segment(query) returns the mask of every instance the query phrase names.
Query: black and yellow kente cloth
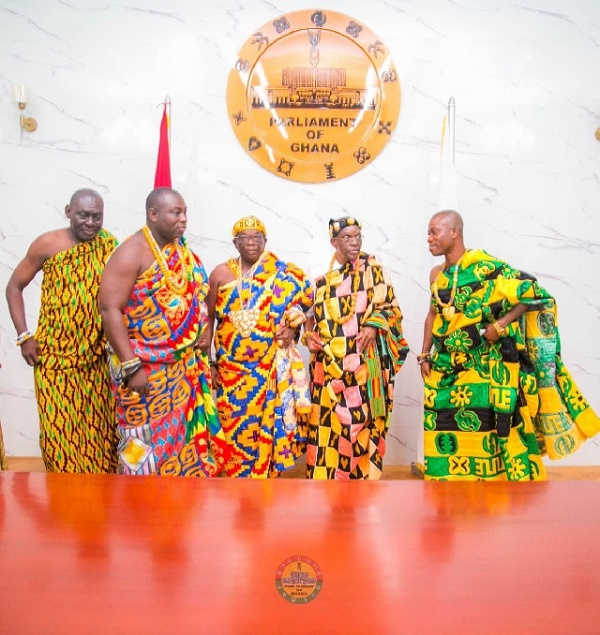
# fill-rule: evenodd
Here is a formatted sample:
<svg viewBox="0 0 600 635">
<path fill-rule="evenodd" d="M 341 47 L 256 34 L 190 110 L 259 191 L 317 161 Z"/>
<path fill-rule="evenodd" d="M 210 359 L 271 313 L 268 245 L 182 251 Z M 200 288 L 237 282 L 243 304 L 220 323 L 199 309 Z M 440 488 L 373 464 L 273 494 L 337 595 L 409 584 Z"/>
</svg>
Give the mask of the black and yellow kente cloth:
<svg viewBox="0 0 600 635">
<path fill-rule="evenodd" d="M 35 337 L 41 349 L 41 362 L 34 367 L 35 384 L 40 424 L 40 443 L 43 460 L 48 471 L 65 472 L 114 472 L 116 468 L 116 424 L 115 407 L 104 350 L 105 343 L 97 301 L 99 283 L 106 260 L 117 244 L 116 238 L 102 229 L 93 240 L 82 242 L 68 250 L 62 251 L 44 263 L 39 322 Z"/>
<path fill-rule="evenodd" d="M 408 347 L 402 333 L 402 316 L 391 280 L 374 256 L 361 253 L 357 262 L 357 272 L 354 263 L 347 263 L 316 280 L 315 308 L 315 330 L 324 344 L 324 348 L 311 356 L 311 392 L 312 406 L 309 424 L 307 455 L 307 474 L 310 479 L 377 479 L 381 476 L 386 434 L 392 411 L 395 376 L 406 358 Z M 377 328 L 376 344 L 366 351 L 357 353 L 356 336 L 364 325 Z"/>
<path fill-rule="evenodd" d="M 468 250 L 456 265 L 439 274 L 436 280 L 440 302 L 449 304 L 456 266 L 459 267 L 454 304 L 455 312 L 448 320 L 433 293 L 432 305 L 437 314 L 433 324 L 433 347 L 430 376 L 425 380 L 424 399 L 424 473 L 427 480 L 541 480 L 546 477 L 542 454 L 556 460 L 567 456 L 600 430 L 600 421 L 578 389 L 561 359 L 555 300 L 533 278 L 480 250 Z M 481 330 L 520 303 L 527 304 L 527 311 L 519 320 L 510 324 L 506 333 L 497 342 L 489 344 L 481 335 Z"/>
</svg>

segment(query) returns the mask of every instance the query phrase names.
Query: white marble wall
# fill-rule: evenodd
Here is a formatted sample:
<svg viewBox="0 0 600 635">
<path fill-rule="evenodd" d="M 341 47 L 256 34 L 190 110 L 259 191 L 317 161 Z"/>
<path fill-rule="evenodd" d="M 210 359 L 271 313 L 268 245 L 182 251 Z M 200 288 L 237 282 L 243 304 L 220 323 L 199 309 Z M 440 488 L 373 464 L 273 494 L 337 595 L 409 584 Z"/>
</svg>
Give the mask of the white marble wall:
<svg viewBox="0 0 600 635">
<path fill-rule="evenodd" d="M 128 0 L 0 0 L 0 286 L 3 290 L 11 272 L 37 234 L 66 224 L 62 212 L 72 190 L 87 186 L 99 189 L 106 201 L 106 225 L 121 239 L 143 224 L 143 202 L 153 183 L 161 102 L 168 93 L 172 99 L 172 166 L 174 186 L 182 192 L 191 210 L 188 235 L 209 269 L 233 253 L 229 231 L 236 218 L 253 212 L 267 223 L 270 247 L 316 274 L 325 270 L 330 256 L 326 222 L 331 215 L 352 214 L 364 219 L 365 249 L 377 253 L 392 272 L 405 316 L 405 332 L 413 350 L 398 380 L 387 462 L 405 464 L 417 458 L 422 405 L 421 385 L 414 354 L 419 352 L 428 298 L 427 275 L 434 262 L 426 247 L 426 225 L 437 204 L 441 120 L 450 94 L 457 102 L 457 160 L 460 208 L 466 220 L 467 245 L 483 248 L 537 275 L 559 300 L 564 359 L 595 408 L 600 411 L 600 302 L 599 263 L 600 143 L 593 134 L 600 125 L 600 6 L 596 0 L 351 0 L 330 0 L 321 7 L 298 0 L 263 1 Z M 370 166 L 341 181 L 309 185 L 284 181 L 261 168 L 241 149 L 230 127 L 225 95 L 227 77 L 239 48 L 258 27 L 284 13 L 315 7 L 346 13 L 368 25 L 392 50 L 403 88 L 401 117 L 390 143 Z M 8 455 L 38 455 L 38 426 L 31 372 L 14 344 L 15 335 L 3 297 L 0 303 L 0 413 Z M 20 134 L 17 108 L 9 96 L 12 83 L 28 83 L 32 92 L 28 113 L 40 123 L 37 132 Z M 600 440 L 590 442 L 569 462 L 589 465 L 600 460 Z M 39 294 L 39 279 L 26 290 L 29 326 L 35 328 Z"/>
</svg>

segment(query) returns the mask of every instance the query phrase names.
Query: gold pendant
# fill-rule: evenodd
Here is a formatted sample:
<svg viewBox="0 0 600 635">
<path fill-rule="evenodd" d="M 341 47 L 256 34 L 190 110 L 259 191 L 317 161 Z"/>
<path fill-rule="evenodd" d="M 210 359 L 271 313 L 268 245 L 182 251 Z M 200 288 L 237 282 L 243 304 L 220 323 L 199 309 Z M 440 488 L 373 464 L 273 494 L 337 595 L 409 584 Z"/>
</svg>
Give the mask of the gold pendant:
<svg viewBox="0 0 600 635">
<path fill-rule="evenodd" d="M 455 307 L 451 305 L 443 308 L 442 312 L 445 318 L 449 321 L 454 317 L 455 311 Z"/>
<path fill-rule="evenodd" d="M 255 308 L 251 309 L 243 309 L 235 311 L 231 311 L 230 314 L 231 320 L 236 330 L 244 337 L 249 337 L 257 323 L 260 313 L 259 309 Z"/>
</svg>

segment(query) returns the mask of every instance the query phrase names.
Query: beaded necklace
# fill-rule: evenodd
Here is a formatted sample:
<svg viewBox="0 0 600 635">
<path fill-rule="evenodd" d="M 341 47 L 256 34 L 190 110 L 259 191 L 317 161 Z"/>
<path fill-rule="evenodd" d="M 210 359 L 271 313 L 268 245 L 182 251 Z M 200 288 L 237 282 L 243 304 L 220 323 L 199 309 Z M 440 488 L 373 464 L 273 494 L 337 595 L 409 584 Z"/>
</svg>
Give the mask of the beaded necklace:
<svg viewBox="0 0 600 635">
<path fill-rule="evenodd" d="M 333 266 L 336 259 L 334 254 L 330 263 L 329 269 L 325 277 L 326 284 L 325 287 L 325 300 L 330 318 L 338 325 L 342 325 L 349 321 L 354 315 L 357 295 L 360 284 L 360 271 L 359 264 L 360 256 L 358 256 L 354 264 L 351 301 L 348 312 L 345 316 L 341 316 L 341 310 L 338 311 L 341 317 L 337 317 L 335 310 L 336 306 L 331 297 L 331 281 L 333 270 Z"/>
<path fill-rule="evenodd" d="M 248 289 L 250 289 L 255 272 L 258 266 L 262 261 L 266 252 L 265 250 L 251 268 L 245 274 L 242 269 L 241 256 L 237 261 L 233 260 L 234 272 L 236 276 L 239 299 L 241 309 L 230 311 L 229 315 L 232 322 L 237 331 L 244 337 L 249 337 L 256 325 L 260 316 L 260 311 L 258 307 L 249 308 L 250 300 L 249 293 L 247 298 L 244 300 L 244 280 L 249 279 Z"/>
<path fill-rule="evenodd" d="M 437 302 L 442 308 L 442 312 L 445 318 L 449 321 L 454 317 L 455 313 L 454 301 L 457 289 L 458 274 L 463 257 L 467 252 L 465 251 L 454 266 L 453 280 L 451 289 L 450 290 L 450 297 L 447 303 L 442 302 L 438 293 L 437 276 L 433 283 L 432 288 L 433 294 Z"/>
<path fill-rule="evenodd" d="M 182 295 L 185 291 L 190 278 L 191 266 L 188 271 L 188 263 L 186 262 L 178 241 L 175 242 L 175 246 L 181 265 L 181 275 L 176 280 L 176 272 L 170 270 L 163 253 L 159 247 L 151 231 L 147 225 L 143 226 L 142 231 L 149 245 L 153 255 L 165 280 L 167 286 L 174 294 Z"/>
</svg>

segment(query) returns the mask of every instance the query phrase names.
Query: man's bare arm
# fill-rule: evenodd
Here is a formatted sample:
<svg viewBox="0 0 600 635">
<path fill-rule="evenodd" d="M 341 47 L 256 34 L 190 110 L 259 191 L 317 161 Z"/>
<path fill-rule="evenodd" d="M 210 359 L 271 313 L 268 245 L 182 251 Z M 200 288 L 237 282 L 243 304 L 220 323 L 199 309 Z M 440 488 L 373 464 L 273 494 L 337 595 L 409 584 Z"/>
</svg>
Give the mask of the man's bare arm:
<svg viewBox="0 0 600 635">
<path fill-rule="evenodd" d="M 99 308 L 101 314 L 104 331 L 111 346 L 122 362 L 134 357 L 127 329 L 123 320 L 123 310 L 127 304 L 132 290 L 140 271 L 140 249 L 135 236 L 134 236 L 116 249 L 107 261 L 102 277 L 98 296 Z"/>
<path fill-rule="evenodd" d="M 209 279 L 209 292 L 207 296 L 208 326 L 207 332 L 209 357 L 211 357 L 211 347 L 212 349 L 216 314 L 216 304 L 219 288 L 224 284 L 234 279 L 233 275 L 226 263 L 220 263 L 211 273 Z M 220 382 L 216 366 L 211 363 L 211 376 L 213 384 L 218 387 Z"/>
<path fill-rule="evenodd" d="M 423 343 L 422 344 L 421 355 L 427 355 L 430 353 L 433 343 L 432 329 L 436 314 L 431 303 L 424 323 Z M 428 377 L 430 372 L 431 366 L 429 358 L 419 358 L 421 374 L 423 378 Z M 430 286 L 434 282 L 444 265 L 437 265 L 430 271 Z"/>
<path fill-rule="evenodd" d="M 6 288 L 6 297 L 10 316 L 18 336 L 28 331 L 23 293 L 24 290 L 41 270 L 45 261 L 56 253 L 52 246 L 53 238 L 58 232 L 50 232 L 39 237 L 32 243 L 25 256 L 12 273 Z M 22 355 L 28 364 L 32 366 L 39 363 L 41 351 L 37 342 L 33 336 L 22 343 L 21 348 Z"/>
</svg>

